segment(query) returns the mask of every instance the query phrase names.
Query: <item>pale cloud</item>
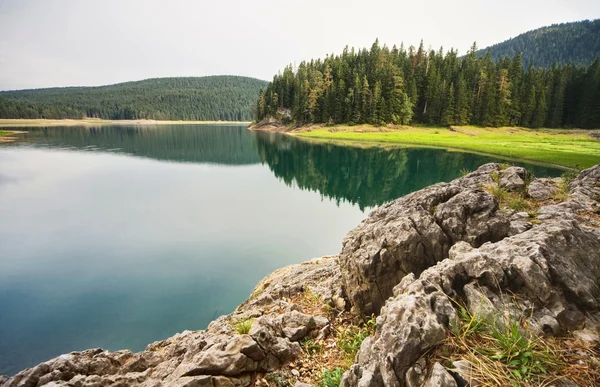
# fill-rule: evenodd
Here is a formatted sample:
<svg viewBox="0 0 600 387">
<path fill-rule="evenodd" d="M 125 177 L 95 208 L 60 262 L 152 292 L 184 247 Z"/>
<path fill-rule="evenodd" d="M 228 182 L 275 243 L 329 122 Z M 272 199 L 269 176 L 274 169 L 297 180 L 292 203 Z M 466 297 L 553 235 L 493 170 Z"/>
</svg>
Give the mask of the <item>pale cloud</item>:
<svg viewBox="0 0 600 387">
<path fill-rule="evenodd" d="M 502 41 L 525 31 L 549 24 L 600 17 L 600 2 L 593 0 L 480 1 L 474 0 L 436 0 L 424 1 L 372 0 L 363 2 L 351 0 L 224 0 L 215 1 L 188 0 L 0 0 L 0 89 L 79 85 L 99 85 L 152 77 L 230 74 L 249 76 L 268 80 L 287 64 L 340 52 L 346 46 L 369 47 L 376 38 L 386 44 L 418 45 L 421 39 L 432 48 L 456 48 L 463 54 L 475 40 L 483 47 Z"/>
</svg>

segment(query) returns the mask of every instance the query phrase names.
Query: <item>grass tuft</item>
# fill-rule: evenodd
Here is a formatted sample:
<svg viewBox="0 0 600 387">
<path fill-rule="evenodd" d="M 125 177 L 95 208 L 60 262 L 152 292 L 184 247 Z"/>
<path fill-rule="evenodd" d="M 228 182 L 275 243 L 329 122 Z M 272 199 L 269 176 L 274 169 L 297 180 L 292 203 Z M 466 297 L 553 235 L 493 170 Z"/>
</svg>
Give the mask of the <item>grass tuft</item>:
<svg viewBox="0 0 600 387">
<path fill-rule="evenodd" d="M 472 171 L 466 168 L 462 168 L 460 171 L 460 177 L 463 177 L 467 175 L 472 172 Z"/>
<path fill-rule="evenodd" d="M 508 207 L 518 212 L 527 211 L 529 211 L 530 207 L 529 203 L 521 196 L 516 196 L 518 197 L 509 198 L 507 202 Z"/>
<path fill-rule="evenodd" d="M 339 387 L 341 382 L 344 371 L 341 367 L 337 367 L 331 371 L 326 369 L 323 373 L 321 380 L 320 387 Z"/>
<path fill-rule="evenodd" d="M 362 343 L 365 339 L 373 334 L 375 329 L 376 321 L 374 316 L 366 322 L 362 327 L 351 325 L 347 327 L 342 331 L 340 333 L 338 337 L 338 345 L 350 358 L 354 359 L 359 350 Z"/>
<path fill-rule="evenodd" d="M 466 360 L 470 365 L 469 375 L 464 375 L 475 385 L 522 386 L 546 386 L 566 378 L 578 385 L 596 385 L 600 382 L 599 353 L 586 347 L 579 342 L 562 338 L 543 339 L 530 330 L 526 319 L 512 317 L 508 314 L 482 317 L 471 312 L 465 307 L 457 303 L 457 313 L 459 321 L 437 352 L 438 358 L 433 360 L 449 364 L 457 360 Z M 584 357 L 580 357 L 583 352 L 588 354 Z M 578 357 L 577 361 L 572 360 L 573 356 Z"/>
<path fill-rule="evenodd" d="M 284 373 L 278 372 L 272 372 L 268 374 L 267 374 L 265 378 L 269 382 L 273 384 L 278 387 L 290 387 L 293 385 L 292 384 L 288 378 Z"/>
<path fill-rule="evenodd" d="M 320 353 L 323 349 L 322 345 L 321 345 L 316 342 L 311 338 L 306 338 L 301 344 L 302 348 L 307 352 L 310 357 L 314 354 Z"/>
<path fill-rule="evenodd" d="M 241 334 L 248 334 L 250 331 L 253 323 L 253 319 L 242 319 L 236 323 L 234 327 L 240 335 Z"/>
<path fill-rule="evenodd" d="M 488 186 L 488 192 L 494 196 L 497 200 L 500 203 L 504 203 L 506 200 L 508 196 L 509 192 L 504 188 L 503 188 L 496 184 L 495 184 Z"/>
</svg>

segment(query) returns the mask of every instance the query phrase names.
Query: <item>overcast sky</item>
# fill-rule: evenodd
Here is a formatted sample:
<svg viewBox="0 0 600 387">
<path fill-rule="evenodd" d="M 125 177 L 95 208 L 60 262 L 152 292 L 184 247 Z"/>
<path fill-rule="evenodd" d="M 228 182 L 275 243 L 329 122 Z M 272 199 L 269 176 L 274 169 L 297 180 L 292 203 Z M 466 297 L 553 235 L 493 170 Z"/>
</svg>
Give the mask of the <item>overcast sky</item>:
<svg viewBox="0 0 600 387">
<path fill-rule="evenodd" d="M 479 47 L 484 47 L 544 25 L 600 17 L 600 0 L 495 0 L 431 0 L 427 1 L 379 0 L 360 1 L 346 0 L 0 0 L 0 90 L 56 86 L 108 84 L 153 77 L 231 74 L 249 76 L 268 80 L 287 64 L 341 52 L 344 46 L 369 47 L 376 38 L 390 46 L 394 44 L 417 45 L 422 38 L 426 46 L 448 48 L 453 47 L 464 53 L 476 39 Z"/>
</svg>

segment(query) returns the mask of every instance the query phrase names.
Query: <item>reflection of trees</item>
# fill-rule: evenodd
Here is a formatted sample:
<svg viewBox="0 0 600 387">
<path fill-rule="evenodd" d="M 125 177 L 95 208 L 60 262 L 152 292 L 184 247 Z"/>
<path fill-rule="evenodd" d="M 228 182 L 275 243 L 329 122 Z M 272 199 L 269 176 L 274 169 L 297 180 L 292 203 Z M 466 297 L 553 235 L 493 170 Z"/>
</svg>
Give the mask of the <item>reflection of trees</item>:
<svg viewBox="0 0 600 387">
<path fill-rule="evenodd" d="M 183 162 L 192 162 L 234 165 L 253 164 L 259 162 L 255 141 L 247 131 L 245 126 L 195 125 L 172 125 L 153 127 L 107 126 L 85 128 L 77 127 L 41 129 L 33 129 L 26 135 L 25 140 L 36 146 L 44 146 L 54 148 L 69 148 L 79 150 L 95 150 L 115 152 L 156 159 Z"/>
<path fill-rule="evenodd" d="M 267 164 L 274 174 L 290 186 L 294 181 L 300 188 L 319 192 L 324 196 L 357 204 L 362 209 L 375 206 L 441 181 L 448 181 L 459 176 L 462 169 L 474 170 L 482 164 L 499 160 L 493 158 L 465 153 L 451 152 L 435 149 L 401 148 L 385 149 L 376 147 L 364 149 L 360 148 L 308 142 L 279 134 L 257 133 L 257 143 L 261 161 Z M 526 166 L 538 176 L 555 175 L 560 172 L 553 169 L 528 165 Z"/>
</svg>

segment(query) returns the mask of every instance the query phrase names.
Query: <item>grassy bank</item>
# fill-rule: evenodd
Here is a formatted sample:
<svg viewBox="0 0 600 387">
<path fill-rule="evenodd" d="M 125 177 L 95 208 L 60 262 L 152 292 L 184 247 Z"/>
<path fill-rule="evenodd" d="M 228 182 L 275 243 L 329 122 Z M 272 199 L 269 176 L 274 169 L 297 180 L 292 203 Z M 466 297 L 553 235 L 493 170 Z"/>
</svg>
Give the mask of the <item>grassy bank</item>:
<svg viewBox="0 0 600 387">
<path fill-rule="evenodd" d="M 249 124 L 249 122 L 225 121 L 166 121 L 144 120 L 113 120 L 91 119 L 92 118 L 76 120 L 72 119 L 57 120 L 45 119 L 0 119 L 0 127 L 38 127 L 61 126 L 87 126 L 110 125 L 179 125 L 202 124 Z"/>
<path fill-rule="evenodd" d="M 468 127 L 438 128 L 416 127 L 376 127 L 368 125 L 354 126 L 339 125 L 330 127 L 308 127 L 292 132 L 296 136 L 326 141 L 349 141 L 365 144 L 389 144 L 442 147 L 464 150 L 507 157 L 561 165 L 573 168 L 586 168 L 600 163 L 600 141 L 594 139 L 589 131 L 577 130 L 534 129 L 514 128 L 488 128 Z"/>
</svg>

